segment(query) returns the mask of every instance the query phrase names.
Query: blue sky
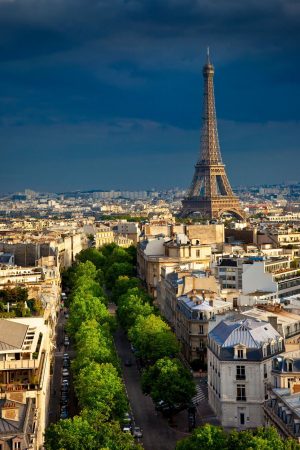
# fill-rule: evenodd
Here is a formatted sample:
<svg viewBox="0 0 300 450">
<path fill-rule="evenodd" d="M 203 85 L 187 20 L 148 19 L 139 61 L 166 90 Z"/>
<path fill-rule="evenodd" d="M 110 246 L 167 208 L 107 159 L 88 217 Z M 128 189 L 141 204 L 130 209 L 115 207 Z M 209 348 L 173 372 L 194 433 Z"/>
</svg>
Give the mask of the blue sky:
<svg viewBox="0 0 300 450">
<path fill-rule="evenodd" d="M 152 187 L 189 186 L 199 151 L 203 83 L 202 70 L 207 44 L 211 50 L 211 58 L 215 66 L 215 90 L 221 151 L 232 184 L 270 183 L 299 180 L 300 122 L 300 3 L 296 0 L 252 0 L 245 2 L 233 0 L 0 0 L 0 191 L 14 191 L 29 188 L 46 191 L 86 189 L 140 189 Z"/>
</svg>

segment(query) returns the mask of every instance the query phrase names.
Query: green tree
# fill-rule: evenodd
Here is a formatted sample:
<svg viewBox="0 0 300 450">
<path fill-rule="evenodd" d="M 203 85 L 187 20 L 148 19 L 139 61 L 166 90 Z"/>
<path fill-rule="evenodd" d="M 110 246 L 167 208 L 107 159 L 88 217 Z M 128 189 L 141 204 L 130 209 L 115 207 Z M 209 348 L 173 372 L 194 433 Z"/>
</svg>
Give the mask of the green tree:
<svg viewBox="0 0 300 450">
<path fill-rule="evenodd" d="M 187 405 L 196 393 L 195 384 L 190 373 L 178 359 L 172 359 L 165 357 L 156 362 L 154 366 L 149 367 L 144 373 L 142 379 L 142 386 L 144 393 L 149 394 L 155 402 L 162 400 L 172 409 L 175 405 Z"/>
<path fill-rule="evenodd" d="M 92 426 L 88 422 L 87 420 L 80 417 L 76 416 L 71 419 L 66 419 L 50 425 L 46 430 L 45 435 L 45 450 L 81 450 L 85 449 L 94 450 L 98 450 L 99 446 L 96 439 L 96 433 Z"/>
<path fill-rule="evenodd" d="M 111 336 L 109 330 L 105 327 L 101 327 L 95 319 L 92 319 L 81 324 L 75 336 L 77 352 L 76 357 L 73 363 L 72 367 L 76 373 L 81 369 L 89 364 L 93 360 L 99 363 L 109 362 L 116 363 L 116 357 Z"/>
<path fill-rule="evenodd" d="M 178 442 L 176 446 L 176 450 L 228 450 L 227 440 L 227 436 L 222 428 L 207 424 L 200 428 L 196 428 L 193 432 L 192 436 L 184 439 Z"/>
<path fill-rule="evenodd" d="M 140 357 L 149 362 L 153 362 L 165 356 L 176 356 L 179 351 L 179 345 L 175 336 L 168 325 L 159 317 L 152 314 L 146 317 L 138 316 L 133 327 L 130 328 L 129 333 L 129 337 L 138 351 Z"/>
<path fill-rule="evenodd" d="M 118 248 L 117 244 L 113 243 L 109 243 L 111 244 L 106 244 L 101 247 L 100 249 L 102 254 L 105 256 L 106 260 L 107 261 L 110 257 L 114 250 L 114 249 Z"/>
<path fill-rule="evenodd" d="M 112 296 L 114 303 L 118 303 L 119 298 L 123 295 L 126 294 L 129 289 L 136 288 L 140 288 L 141 284 L 140 280 L 138 278 L 134 277 L 129 278 L 128 276 L 119 276 L 116 280 L 112 290 Z"/>
<path fill-rule="evenodd" d="M 28 300 L 28 291 L 26 288 L 16 287 L 11 289 L 7 288 L 7 289 L 0 290 L 0 300 L 4 303 L 16 303 L 20 302 L 23 303 Z"/>
<path fill-rule="evenodd" d="M 277 431 L 274 427 L 260 428 L 254 431 L 248 430 L 239 432 L 235 430 L 231 431 L 230 434 L 226 434 L 222 428 L 206 424 L 205 426 L 195 429 L 191 437 L 189 437 L 178 442 L 176 446 L 176 450 L 196 450 L 200 449 L 207 450 L 300 450 L 300 445 L 292 439 L 286 439 L 283 441 Z"/>
<path fill-rule="evenodd" d="M 129 252 L 126 251 L 126 249 L 119 247 L 115 247 L 109 258 L 109 264 L 118 263 L 132 263 L 132 257 Z"/>
<path fill-rule="evenodd" d="M 97 435 L 97 440 L 101 449 L 106 448 L 110 450 L 140 450 L 143 448 L 136 445 L 133 436 L 129 433 L 125 433 L 121 431 L 119 422 L 114 420 L 107 422 L 103 416 L 95 409 L 84 409 L 82 412 L 82 416 L 91 424 Z"/>
<path fill-rule="evenodd" d="M 130 277 L 134 275 L 134 270 L 133 265 L 127 262 L 121 262 L 123 263 L 114 262 L 107 270 L 105 276 L 105 280 L 106 284 L 109 289 L 112 289 L 117 279 L 121 276 L 126 276 Z"/>
<path fill-rule="evenodd" d="M 133 245 L 132 245 L 126 249 L 126 252 L 130 255 L 131 259 L 131 262 L 135 265 L 136 265 L 137 253 L 137 247 Z"/>
<path fill-rule="evenodd" d="M 76 278 L 75 283 L 74 281 L 73 295 L 79 294 L 84 295 L 89 293 L 95 297 L 101 297 L 102 302 L 106 304 L 106 299 L 105 299 L 103 290 L 99 284 L 98 282 L 93 279 L 86 276 L 81 276 Z M 96 273 L 96 278 L 98 274 L 98 270 Z"/>
<path fill-rule="evenodd" d="M 85 276 L 89 278 L 94 279 L 96 275 L 97 270 L 94 264 L 90 261 L 87 261 L 82 263 L 80 262 L 75 268 L 75 277 L 76 279 L 82 276 Z"/>
<path fill-rule="evenodd" d="M 114 318 L 110 314 L 106 307 L 98 297 L 94 297 L 88 293 L 86 296 L 77 295 L 74 297 L 70 306 L 70 316 L 67 325 L 67 329 L 70 334 L 74 336 L 82 323 L 94 319 L 100 324 L 108 323 L 113 329 L 114 325 Z"/>
<path fill-rule="evenodd" d="M 103 255 L 101 251 L 100 251 L 95 248 L 89 248 L 84 250 L 83 250 L 78 254 L 76 256 L 76 260 L 79 262 L 84 263 L 88 261 L 92 262 L 94 264 L 97 269 L 101 269 L 104 267 L 106 260 L 105 256 Z"/>
<path fill-rule="evenodd" d="M 139 294 L 128 293 L 123 295 L 120 299 L 117 312 L 121 325 L 127 330 L 133 326 L 138 316 L 142 316 L 144 317 L 148 316 L 153 313 L 154 310 L 152 306 L 147 303 L 144 303 Z"/>
<path fill-rule="evenodd" d="M 82 408 L 95 409 L 107 419 L 122 417 L 127 408 L 127 402 L 122 381 L 118 375 L 116 368 L 111 363 L 99 364 L 95 362 L 91 362 L 89 365 L 80 370 L 75 382 L 75 388 L 80 405 Z"/>
</svg>

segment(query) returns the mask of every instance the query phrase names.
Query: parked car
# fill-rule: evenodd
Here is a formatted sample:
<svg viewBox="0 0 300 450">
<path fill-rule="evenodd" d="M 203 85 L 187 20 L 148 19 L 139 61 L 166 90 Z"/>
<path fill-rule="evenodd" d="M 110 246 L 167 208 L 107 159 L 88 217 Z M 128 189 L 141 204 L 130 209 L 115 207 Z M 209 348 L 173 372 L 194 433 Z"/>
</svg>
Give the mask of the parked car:
<svg viewBox="0 0 300 450">
<path fill-rule="evenodd" d="M 62 376 L 65 377 L 69 377 L 69 374 L 70 376 L 69 370 L 64 368 L 62 371 Z"/>
<path fill-rule="evenodd" d="M 63 410 L 60 415 L 60 419 L 67 419 L 69 415 L 68 416 L 68 411 L 64 410 Z"/>
<path fill-rule="evenodd" d="M 67 313 L 65 313 L 65 318 L 68 319 L 69 319 L 69 314 Z"/>
<path fill-rule="evenodd" d="M 127 367 L 131 367 L 132 366 L 132 362 L 131 359 L 126 359 L 124 363 L 125 366 Z"/>
<path fill-rule="evenodd" d="M 63 359 L 65 360 L 69 360 L 70 358 L 68 353 L 66 351 L 63 355 Z"/>
<path fill-rule="evenodd" d="M 69 390 L 69 386 L 65 384 L 64 383 L 61 387 L 61 393 L 68 393 Z"/>
<path fill-rule="evenodd" d="M 122 431 L 124 432 L 131 433 L 131 425 L 129 424 L 127 424 L 123 426 Z"/>
<path fill-rule="evenodd" d="M 62 385 L 67 386 L 69 386 L 69 381 L 67 379 L 63 379 L 62 381 Z"/>
<path fill-rule="evenodd" d="M 70 362 L 69 359 L 64 359 L 63 362 L 63 368 L 67 368 L 66 369 L 70 366 Z"/>
<path fill-rule="evenodd" d="M 70 337 L 66 336 L 64 338 L 64 345 L 67 346 L 70 344 L 69 338 Z"/>
<path fill-rule="evenodd" d="M 132 422 L 132 418 L 129 412 L 126 412 L 123 417 L 122 422 L 125 424 L 130 424 Z"/>
<path fill-rule="evenodd" d="M 143 436 L 142 429 L 139 427 L 134 427 L 134 428 L 132 433 L 134 437 L 138 438 L 142 438 Z"/>
</svg>

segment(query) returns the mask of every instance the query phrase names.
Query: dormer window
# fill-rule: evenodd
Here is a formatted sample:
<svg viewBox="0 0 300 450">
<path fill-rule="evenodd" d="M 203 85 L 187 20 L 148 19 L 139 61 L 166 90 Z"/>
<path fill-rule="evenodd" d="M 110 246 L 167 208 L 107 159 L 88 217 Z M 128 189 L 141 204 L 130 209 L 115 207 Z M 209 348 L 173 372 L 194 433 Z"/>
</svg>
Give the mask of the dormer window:
<svg viewBox="0 0 300 450">
<path fill-rule="evenodd" d="M 240 345 L 234 348 L 234 358 L 237 359 L 246 359 L 246 348 Z"/>
<path fill-rule="evenodd" d="M 266 357 L 267 355 L 267 345 L 264 345 L 263 348 L 263 357 Z"/>
<path fill-rule="evenodd" d="M 239 359 L 243 359 L 244 357 L 244 349 L 238 349 L 237 352 L 237 356 Z"/>
</svg>

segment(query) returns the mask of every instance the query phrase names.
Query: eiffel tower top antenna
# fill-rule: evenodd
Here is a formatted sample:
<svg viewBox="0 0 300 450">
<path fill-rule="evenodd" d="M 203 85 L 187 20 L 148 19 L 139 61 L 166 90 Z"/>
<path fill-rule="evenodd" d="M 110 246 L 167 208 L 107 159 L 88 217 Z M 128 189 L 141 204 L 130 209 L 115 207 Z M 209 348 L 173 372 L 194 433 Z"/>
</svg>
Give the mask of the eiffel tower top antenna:
<svg viewBox="0 0 300 450">
<path fill-rule="evenodd" d="M 208 45 L 207 48 L 207 64 L 210 64 L 210 49 Z"/>
</svg>

